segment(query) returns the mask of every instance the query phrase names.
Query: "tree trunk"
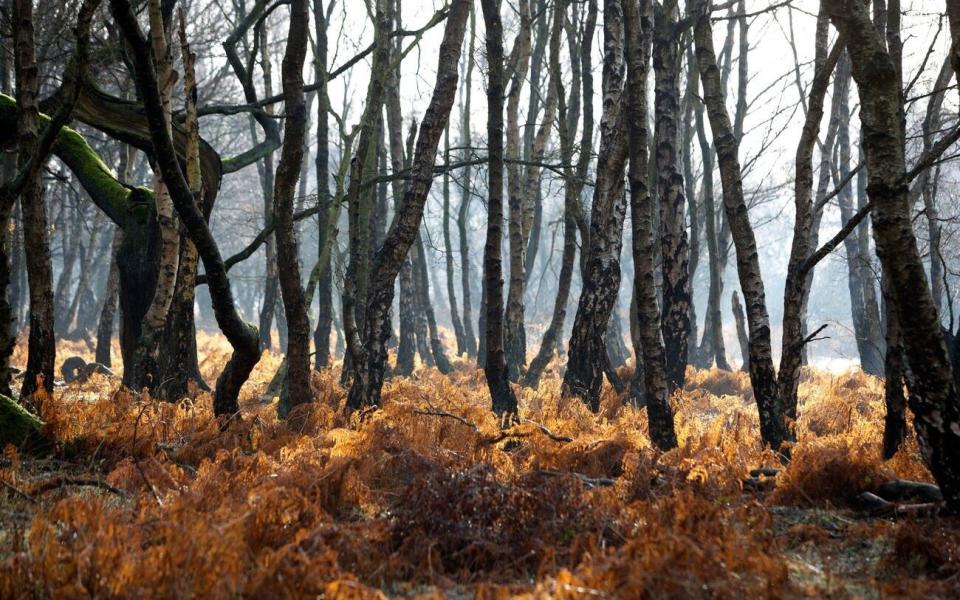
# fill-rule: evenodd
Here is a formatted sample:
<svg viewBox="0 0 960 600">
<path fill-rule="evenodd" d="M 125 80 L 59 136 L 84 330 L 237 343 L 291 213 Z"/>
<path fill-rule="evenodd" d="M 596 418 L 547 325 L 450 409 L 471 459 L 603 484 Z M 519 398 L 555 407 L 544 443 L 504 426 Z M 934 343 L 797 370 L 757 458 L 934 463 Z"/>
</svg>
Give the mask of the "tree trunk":
<svg viewBox="0 0 960 600">
<path fill-rule="evenodd" d="M 506 141 L 505 156 L 510 162 L 506 165 L 508 188 L 509 283 L 504 318 L 504 352 L 510 381 L 516 381 L 526 364 L 526 340 L 524 322 L 524 292 L 526 275 L 524 271 L 526 243 L 523 224 L 525 197 L 526 191 L 523 185 L 521 168 L 518 163 L 521 157 L 518 108 L 523 85 L 526 78 L 530 60 L 531 22 L 529 0 L 519 0 L 520 28 L 514 47 L 507 62 L 512 71 L 506 109 Z"/>
<path fill-rule="evenodd" d="M 922 453 L 941 489 L 951 512 L 960 511 L 960 403 L 938 318 L 912 228 L 908 197 L 904 148 L 901 76 L 895 59 L 884 46 L 884 40 L 872 26 L 866 8 L 856 1 L 826 0 L 825 4 L 834 24 L 846 40 L 851 57 L 853 76 L 858 85 L 861 103 L 861 120 L 867 135 L 865 139 L 866 166 L 869 179 L 868 193 L 873 204 L 874 237 L 885 276 L 889 278 L 893 307 L 896 312 L 912 377 L 909 402 Z"/>
<path fill-rule="evenodd" d="M 173 204 L 167 184 L 161 172 L 154 166 L 155 172 L 153 185 L 159 234 L 157 280 L 152 299 L 144 316 L 133 362 L 125 365 L 125 378 L 135 390 L 145 387 L 153 389 L 167 379 L 160 369 L 163 334 L 169 318 L 176 286 L 180 252 L 180 235 Z M 172 136 L 172 95 L 176 74 L 172 66 L 172 57 L 169 51 L 168 32 L 173 29 L 165 22 L 160 0 L 150 0 L 148 5 L 149 21 L 149 37 L 160 87 L 162 114 L 168 136 Z"/>
<path fill-rule="evenodd" d="M 467 165 L 462 172 L 461 195 L 457 218 L 459 245 L 459 254 L 461 262 L 461 283 L 463 307 L 462 318 L 467 356 L 478 356 L 477 340 L 474 330 L 472 313 L 469 236 L 467 231 L 472 187 L 472 169 Z M 471 141 L 470 118 L 472 87 L 472 75 L 475 64 L 476 39 L 475 24 L 475 13 L 471 3 L 470 20 L 470 38 L 466 60 L 467 64 L 462 91 L 461 118 L 461 133 L 462 159 L 469 160 Z"/>
<path fill-rule="evenodd" d="M 314 14 L 315 33 L 314 80 L 321 85 L 317 95 L 317 141 L 315 161 L 317 192 L 317 201 L 320 209 L 318 215 L 318 259 L 323 253 L 323 249 L 327 242 L 327 231 L 330 225 L 327 216 L 332 198 L 329 193 L 329 136 L 328 115 L 329 99 L 326 85 L 327 73 L 327 20 L 321 0 L 314 0 Z M 330 335 L 332 327 L 333 291 L 332 271 L 328 251 L 325 263 L 320 265 L 320 273 L 317 285 L 318 308 L 316 328 L 314 332 L 315 366 L 318 371 L 331 365 L 330 346 Z"/>
<path fill-rule="evenodd" d="M 731 370 L 726 356 L 721 305 L 723 282 L 723 264 L 718 246 L 718 237 L 716 229 L 717 211 L 715 206 L 713 178 L 714 164 L 714 152 L 707 138 L 704 123 L 704 106 L 702 101 L 698 98 L 694 114 L 697 135 L 703 163 L 702 189 L 705 224 L 705 237 L 707 245 L 709 285 L 703 337 L 699 351 L 708 367 L 715 362 L 718 369 Z M 687 59 L 693 65 L 692 69 L 696 69 L 696 62 L 692 47 L 687 51 Z M 690 73 L 696 83 L 696 70 Z"/>
<path fill-rule="evenodd" d="M 778 451 L 790 435 L 786 426 L 783 403 L 779 395 L 772 357 L 769 317 L 766 309 L 764 288 L 755 238 L 743 194 L 742 177 L 738 155 L 739 143 L 728 117 L 713 45 L 708 0 L 695 0 L 692 13 L 696 21 L 694 38 L 699 69 L 720 169 L 725 211 L 736 250 L 738 272 L 745 299 L 750 333 L 749 346 L 751 380 L 759 412 L 763 442 Z"/>
<path fill-rule="evenodd" d="M 412 262 L 409 257 L 403 261 L 399 275 L 399 284 L 400 288 L 399 309 L 400 329 L 396 368 L 397 375 L 408 376 L 413 372 L 416 352 L 416 337 L 413 325 L 416 318 L 414 303 L 415 297 Z"/>
<path fill-rule="evenodd" d="M 868 263 L 868 256 L 861 256 L 858 237 L 851 235 L 844 239 L 848 277 L 848 291 L 850 299 L 852 320 L 861 368 L 865 372 L 875 375 L 882 375 L 884 371 L 882 349 L 875 346 L 875 340 L 871 339 L 870 330 L 877 325 L 868 322 L 866 312 L 865 279 L 869 278 Z M 850 69 L 849 57 L 844 53 L 837 68 L 834 96 L 834 102 L 839 111 L 838 145 L 839 155 L 839 163 L 837 171 L 837 179 L 845 181 L 849 178 L 851 154 L 849 133 L 850 125 L 849 93 Z M 838 194 L 838 203 L 840 210 L 842 223 L 847 224 L 854 214 L 852 185 L 845 185 Z"/>
<path fill-rule="evenodd" d="M 502 238 L 504 153 L 503 146 L 503 99 L 505 86 L 502 24 L 498 0 L 480 0 L 486 27 L 486 45 L 488 64 L 487 102 L 488 106 L 487 125 L 488 163 L 488 212 L 486 237 L 483 262 L 484 284 L 484 339 L 485 349 L 484 370 L 492 401 L 492 410 L 504 420 L 513 418 L 518 409 L 517 401 L 509 382 L 503 343 L 503 283 L 501 253 Z"/>
<path fill-rule="evenodd" d="M 285 268 L 278 274 L 287 326 L 286 355 L 288 366 L 285 389 L 278 410 L 282 416 L 298 405 L 313 401 L 310 386 L 310 330 L 299 265 L 299 250 L 293 216 L 295 189 L 302 165 L 307 113 L 307 107 L 304 99 L 302 74 L 308 40 L 308 9 L 306 0 L 291 0 L 287 43 L 282 65 L 282 82 L 285 116 L 284 139 L 276 175 L 273 197 L 273 211 L 276 221 L 277 259 Z"/>
<path fill-rule="evenodd" d="M 660 315 L 658 310 L 655 275 L 653 214 L 654 204 L 647 178 L 648 170 L 647 91 L 646 86 L 651 50 L 651 38 L 663 35 L 662 23 L 655 28 L 651 22 L 650 0 L 625 0 L 623 4 L 626 39 L 626 58 L 628 74 L 627 103 L 627 123 L 629 127 L 629 169 L 631 216 L 633 231 L 633 253 L 635 269 L 634 290 L 636 301 L 637 328 L 640 346 L 635 346 L 636 356 L 642 356 L 644 369 L 644 394 L 648 411 L 650 436 L 656 446 L 664 451 L 678 446 L 669 399 L 669 383 L 664 345 L 660 338 Z M 657 153 L 672 151 L 676 148 L 662 149 L 663 144 L 673 145 L 661 138 Z M 662 177 L 666 160 L 658 160 Z M 658 87 L 664 85 L 658 73 Z M 659 61 L 667 58 L 661 54 Z M 659 102 L 667 101 L 660 97 Z"/>
<path fill-rule="evenodd" d="M 737 291 L 733 290 L 731 297 L 731 308 L 734 316 L 738 342 L 741 351 L 742 363 L 740 370 L 744 372 L 750 372 L 750 362 L 749 339 L 747 331 L 746 318 Z"/>
<path fill-rule="evenodd" d="M 563 246 L 557 292 L 550 322 L 541 341 L 540 349 L 524 375 L 522 383 L 528 387 L 536 387 L 544 370 L 558 348 L 565 320 L 577 249 L 577 227 L 574 215 L 579 211 L 579 199 L 582 188 L 582 179 L 578 178 L 573 166 L 573 138 L 577 125 L 578 117 L 577 112 L 579 91 L 575 85 L 579 78 L 579 63 L 573 62 L 574 77 L 571 89 L 569 110 L 563 87 L 562 74 L 560 62 L 560 34 L 566 8 L 564 0 L 558 0 L 554 5 L 553 28 L 550 43 L 550 85 L 556 88 L 551 92 L 556 94 L 558 106 L 558 125 L 560 132 L 560 159 L 564 167 L 564 180 Z M 592 135 L 592 124 L 585 121 L 581 141 L 581 152 L 590 147 L 589 139 Z M 582 44 L 588 55 L 592 44 L 593 26 L 584 29 Z M 592 25 L 596 23 L 596 2 L 590 4 L 594 14 Z M 592 91 L 585 88 L 583 92 L 585 98 L 592 98 Z"/>
<path fill-rule="evenodd" d="M 442 220 L 445 264 L 446 272 L 446 287 L 449 309 L 457 346 L 457 356 L 461 355 L 467 352 L 463 326 L 459 316 L 458 304 L 455 292 L 454 267 L 454 260 L 451 237 L 450 222 L 450 188 L 449 173 L 445 171 L 443 177 L 442 195 L 443 199 L 443 211 Z M 450 164 L 449 124 L 444 134 L 444 164 Z"/>
<path fill-rule="evenodd" d="M 259 335 L 255 327 L 243 321 L 237 312 L 226 270 L 216 242 L 209 229 L 195 197 L 181 170 L 176 149 L 166 127 L 157 79 L 151 63 L 150 49 L 139 28 L 136 16 L 127 0 L 111 0 L 112 11 L 132 51 L 137 86 L 142 98 L 158 165 L 170 192 L 174 205 L 204 264 L 211 298 L 218 324 L 235 351 L 218 379 L 214 399 L 214 412 L 219 416 L 228 416 L 239 412 L 238 400 L 239 390 L 260 358 Z"/>
<path fill-rule="evenodd" d="M 454 0 L 448 13 L 443 39 L 440 46 L 436 82 L 432 98 L 421 123 L 411 170 L 411 178 L 395 218 L 382 247 L 375 255 L 367 298 L 362 354 L 355 368 L 354 380 L 346 402 L 350 409 L 379 404 L 386 363 L 386 342 L 391 333 L 389 312 L 393 301 L 395 280 L 405 258 L 416 238 L 423 214 L 424 205 L 432 183 L 434 163 L 440 139 L 446 126 L 456 93 L 458 76 L 457 69 L 470 3 L 466 0 Z"/>
<path fill-rule="evenodd" d="M 20 196 L 23 213 L 24 236 L 30 303 L 28 358 L 20 398 L 30 397 L 42 386 L 47 393 L 52 393 L 54 380 L 55 345 L 52 270 L 49 247 L 49 235 L 40 169 L 34 169 L 28 175 Z M 38 92 L 39 87 L 34 38 L 33 9 L 32 0 L 14 0 L 13 20 L 15 52 L 18 150 L 18 168 L 26 168 L 31 158 L 38 150 L 39 123 Z"/>
<path fill-rule="evenodd" d="M 420 301 L 425 315 L 428 328 L 430 353 L 433 357 L 434 364 L 440 372 L 446 374 L 451 372 L 452 368 L 447 358 L 441 341 L 431 300 L 428 268 L 426 258 L 426 251 L 422 240 L 422 236 L 418 235 L 413 252 L 414 266 L 414 274 L 419 280 Z"/>
<path fill-rule="evenodd" d="M 118 304 L 119 280 L 119 273 L 117 265 L 117 253 L 122 243 L 123 231 L 117 227 L 114 231 L 113 240 L 111 246 L 109 271 L 106 287 L 103 294 L 103 299 L 97 331 L 97 344 L 95 358 L 96 362 L 112 368 L 111 350 L 114 325 Z"/>
<path fill-rule="evenodd" d="M 659 197 L 662 288 L 661 328 L 665 354 L 667 379 L 671 390 L 682 389 L 685 378 L 688 340 L 691 332 L 690 307 L 692 302 L 689 266 L 690 252 L 686 228 L 684 182 L 678 163 L 678 139 L 680 115 L 679 73 L 680 69 L 680 33 L 677 29 L 677 0 L 668 0 L 654 8 L 653 65 L 655 76 L 655 127 L 654 138 L 657 172 L 657 193 Z"/>
<path fill-rule="evenodd" d="M 596 412 L 599 408 L 600 389 L 607 361 L 604 338 L 611 312 L 616 302 L 621 277 L 620 256 L 622 245 L 622 230 L 626 209 L 623 174 L 626 158 L 627 142 L 625 132 L 624 112 L 621 108 L 624 76 L 623 39 L 623 15 L 621 7 L 616 0 L 605 0 L 604 16 L 603 116 L 601 120 L 601 137 L 588 243 L 583 285 L 568 349 L 568 365 L 563 384 L 563 395 L 580 397 Z"/>
<path fill-rule="evenodd" d="M 829 21 L 823 14 L 817 22 L 814 80 L 810 86 L 805 122 L 795 156 L 795 217 L 792 243 L 788 263 L 784 295 L 783 328 L 780 366 L 778 378 L 779 391 L 787 417 L 795 421 L 797 417 L 797 396 L 806 332 L 804 326 L 812 269 L 803 269 L 808 257 L 815 251 L 817 238 L 814 228 L 818 222 L 813 195 L 813 152 L 819 138 L 820 126 L 824 113 L 824 101 L 832 74 L 843 48 L 837 44 L 829 54 L 827 50 Z M 829 180 L 830 164 L 840 111 L 834 105 L 825 142 L 821 147 L 820 188 Z"/>
<path fill-rule="evenodd" d="M 895 300 L 892 296 L 889 286 L 885 285 L 883 299 L 886 318 L 886 348 L 884 368 L 884 383 L 885 415 L 882 450 L 882 455 L 885 460 L 892 458 L 905 440 L 907 433 L 907 420 L 906 416 L 907 400 L 904 389 L 907 382 L 907 366 L 905 360 L 902 333 L 898 320 L 897 313 L 892 304 Z"/>
</svg>

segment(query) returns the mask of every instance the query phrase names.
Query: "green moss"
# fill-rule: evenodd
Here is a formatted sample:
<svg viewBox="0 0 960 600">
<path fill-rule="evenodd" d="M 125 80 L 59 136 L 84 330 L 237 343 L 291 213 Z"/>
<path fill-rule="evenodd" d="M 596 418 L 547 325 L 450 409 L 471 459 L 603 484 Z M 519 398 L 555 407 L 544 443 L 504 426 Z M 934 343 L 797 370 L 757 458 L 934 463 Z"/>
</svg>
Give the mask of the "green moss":
<svg viewBox="0 0 960 600">
<path fill-rule="evenodd" d="M 34 415 L 25 409 L 12 399 L 6 396 L 0 395 L 0 449 L 10 443 L 17 446 L 28 440 L 39 436 L 43 423 Z"/>
<path fill-rule="evenodd" d="M 151 190 L 141 187 L 134 188 L 125 185 L 116 179 L 108 167 L 80 133 L 73 129 L 64 126 L 59 133 L 54 150 L 55 155 L 68 166 L 95 203 L 110 218 L 122 228 L 126 229 L 128 219 L 144 220 L 152 215 L 154 198 Z M 15 99 L 0 93 L 0 140 L 7 146 L 16 145 L 16 115 L 17 107 Z M 48 116 L 41 114 L 41 122 L 44 126 L 51 120 Z"/>
</svg>

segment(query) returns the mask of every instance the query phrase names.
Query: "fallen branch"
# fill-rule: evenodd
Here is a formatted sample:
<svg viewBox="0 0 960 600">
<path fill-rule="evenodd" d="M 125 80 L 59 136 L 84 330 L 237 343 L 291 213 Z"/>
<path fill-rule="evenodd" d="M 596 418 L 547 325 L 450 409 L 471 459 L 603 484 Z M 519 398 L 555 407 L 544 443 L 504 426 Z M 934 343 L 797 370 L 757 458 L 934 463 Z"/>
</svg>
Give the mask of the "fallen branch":
<svg viewBox="0 0 960 600">
<path fill-rule="evenodd" d="M 33 485 L 31 489 L 34 495 L 38 495 L 67 486 L 95 487 L 112 493 L 126 499 L 130 497 L 128 493 L 99 479 L 91 478 L 78 478 L 63 476 L 57 476 L 39 482 Z"/>
<path fill-rule="evenodd" d="M 479 436 L 481 445 L 492 445 L 508 439 L 519 439 L 529 437 L 531 432 L 515 431 L 515 427 L 508 428 L 493 436 L 489 436 L 482 433 L 476 424 L 459 415 L 434 409 L 426 410 L 418 410 L 413 411 L 419 415 L 453 419 L 473 430 Z M 571 437 L 556 434 L 544 426 L 528 419 L 522 419 L 521 422 L 531 425 L 552 440 L 559 443 L 568 443 L 574 441 Z"/>
<path fill-rule="evenodd" d="M 609 487 L 615 484 L 616 480 L 608 478 L 592 478 L 580 473 L 572 472 L 567 472 L 551 470 L 537 470 L 536 474 L 541 476 L 550 477 L 556 477 L 571 476 L 577 479 L 583 483 L 588 487 Z"/>
<path fill-rule="evenodd" d="M 925 503 L 939 502 L 943 502 L 943 496 L 940 490 L 937 486 L 932 484 L 908 480 L 893 480 L 881 484 L 877 489 L 876 494 L 881 497 L 887 500 L 896 502 L 908 500 L 918 500 Z"/>
</svg>

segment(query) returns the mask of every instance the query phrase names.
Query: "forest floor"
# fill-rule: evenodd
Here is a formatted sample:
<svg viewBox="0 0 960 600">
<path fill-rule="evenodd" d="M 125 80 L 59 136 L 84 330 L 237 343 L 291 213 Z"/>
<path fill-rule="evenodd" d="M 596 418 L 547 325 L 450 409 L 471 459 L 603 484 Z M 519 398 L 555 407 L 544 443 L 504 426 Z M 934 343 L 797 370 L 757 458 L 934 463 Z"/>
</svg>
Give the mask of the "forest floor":
<svg viewBox="0 0 960 600">
<path fill-rule="evenodd" d="M 856 496 L 894 478 L 930 481 L 912 437 L 892 461 L 879 461 L 884 409 L 882 381 L 859 373 L 804 372 L 793 461 L 771 481 L 752 490 L 743 486 L 751 468 L 779 466 L 776 458 L 760 448 L 756 412 L 746 374 L 688 370 L 687 387 L 673 398 L 680 448 L 663 455 L 650 447 L 646 416 L 605 387 L 600 415 L 560 396 L 558 375 L 550 371 L 537 390 L 519 389 L 522 422 L 503 436 L 489 409 L 483 374 L 461 359 L 448 377 L 428 368 L 385 384 L 382 409 L 345 418 L 338 369 L 314 376 L 316 402 L 282 423 L 260 398 L 280 359 L 266 354 L 242 394 L 242 415 L 222 433 L 211 412 L 211 395 L 198 391 L 191 400 L 170 404 L 122 390 L 117 379 L 101 375 L 60 388 L 40 405 L 46 435 L 56 443 L 42 455 L 5 448 L 0 466 L 0 597 L 330 597 L 341 598 L 420 597 L 642 598 L 649 597 L 960 597 L 960 522 L 933 517 L 870 518 L 858 508 Z M 230 350 L 220 338 L 201 337 L 201 371 L 212 382 Z M 60 357 L 87 353 L 82 347 L 63 344 Z"/>
</svg>

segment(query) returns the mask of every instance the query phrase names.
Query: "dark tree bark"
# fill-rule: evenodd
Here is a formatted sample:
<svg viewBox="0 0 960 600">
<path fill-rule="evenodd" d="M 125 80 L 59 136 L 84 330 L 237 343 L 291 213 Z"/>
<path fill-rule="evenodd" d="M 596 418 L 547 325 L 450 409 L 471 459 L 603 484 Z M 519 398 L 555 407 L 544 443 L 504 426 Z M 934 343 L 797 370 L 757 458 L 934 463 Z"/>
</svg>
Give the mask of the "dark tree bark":
<svg viewBox="0 0 960 600">
<path fill-rule="evenodd" d="M 604 339 L 611 312 L 616 302 L 621 277 L 620 256 L 622 245 L 622 230 L 626 209 L 623 178 L 627 146 L 622 98 L 624 77 L 623 38 L 623 13 L 618 0 L 606 0 L 604 7 L 603 115 L 601 121 L 601 137 L 588 243 L 583 285 L 568 349 L 569 360 L 563 383 L 563 395 L 580 397 L 596 412 L 599 408 L 599 395 L 607 360 Z"/>
<path fill-rule="evenodd" d="M 158 165 L 170 190 L 175 207 L 203 262 L 215 314 L 220 328 L 233 347 L 234 352 L 217 381 L 214 402 L 214 412 L 218 415 L 233 415 L 239 411 L 237 399 L 241 387 L 260 358 L 259 335 L 255 327 L 243 321 L 237 312 L 226 271 L 219 250 L 180 167 L 176 149 L 164 123 L 162 103 L 148 45 L 141 32 L 135 15 L 127 0 L 111 0 L 112 12 L 131 49 L 136 75 L 136 84 L 142 98 Z"/>
<path fill-rule="evenodd" d="M 688 341 L 691 333 L 690 306 L 692 302 L 689 266 L 690 252 L 686 228 L 684 180 L 679 168 L 678 132 L 680 117 L 679 75 L 680 71 L 680 32 L 677 25 L 678 9 L 676 0 L 668 0 L 654 6 L 653 65 L 655 76 L 655 127 L 654 138 L 660 217 L 660 239 L 662 295 L 661 326 L 665 355 L 667 379 L 671 390 L 682 389 L 685 378 Z"/>
<path fill-rule="evenodd" d="M 318 211 L 318 245 L 320 258 L 327 243 L 328 214 L 332 198 L 329 192 L 329 135 L 328 116 L 329 100 L 326 86 L 327 72 L 327 26 L 328 20 L 321 0 L 314 0 L 313 11 L 316 38 L 314 48 L 314 79 L 321 86 L 317 95 L 317 141 L 315 161 Z M 331 365 L 330 336 L 332 327 L 333 289 L 332 271 L 328 251 L 326 260 L 320 266 L 320 273 L 317 285 L 318 308 L 316 328 L 314 332 L 315 366 L 318 371 Z"/>
<path fill-rule="evenodd" d="M 631 216 L 633 231 L 633 253 L 635 269 L 634 289 L 637 309 L 637 328 L 641 345 L 634 348 L 638 357 L 642 355 L 644 370 L 644 388 L 649 420 L 650 437 L 657 447 L 665 451 L 677 446 L 672 410 L 669 401 L 669 385 L 664 344 L 660 338 L 660 317 L 658 309 L 655 275 L 653 214 L 654 204 L 648 183 L 648 141 L 646 100 L 647 96 L 646 81 L 649 68 L 651 38 L 664 33 L 651 24 L 650 0 L 624 0 L 623 5 L 626 39 L 626 60 L 628 75 L 626 118 L 629 129 L 629 169 Z"/>
<path fill-rule="evenodd" d="M 488 64 L 487 98 L 488 108 L 487 122 L 488 166 L 488 210 L 486 240 L 484 249 L 483 268 L 484 276 L 485 352 L 484 369 L 494 412 L 503 418 L 510 418 L 518 412 L 517 401 L 509 382 L 503 343 L 503 282 L 501 252 L 502 239 L 504 152 L 503 146 L 504 126 L 503 116 L 505 83 L 504 68 L 503 33 L 499 0 L 480 0 L 486 27 L 486 45 Z"/>
<path fill-rule="evenodd" d="M 39 84 L 34 37 L 33 6 L 31 0 L 14 0 L 13 12 L 17 106 L 18 168 L 29 170 L 20 195 L 23 216 L 24 236 L 30 300 L 30 331 L 28 341 L 28 358 L 21 394 L 22 398 L 30 397 L 42 386 L 48 394 L 53 392 L 55 355 L 54 310 L 52 282 L 52 269 L 49 247 L 49 235 L 40 169 L 29 169 L 31 158 L 39 153 L 39 115 L 38 96 Z"/>
<path fill-rule="evenodd" d="M 739 155 L 739 142 L 727 114 L 714 47 L 708 0 L 695 0 L 691 11 L 696 24 L 694 36 L 698 65 L 720 169 L 725 211 L 736 249 L 738 273 L 745 299 L 750 333 L 749 342 L 750 374 L 761 423 L 761 436 L 764 443 L 780 451 L 784 441 L 790 438 L 784 417 L 784 407 L 779 394 L 772 356 L 769 317 L 766 309 L 764 288 L 755 238 L 744 199 Z"/>
<path fill-rule="evenodd" d="M 362 350 L 355 368 L 354 377 L 347 403 L 350 410 L 369 405 L 378 405 L 386 364 L 386 341 L 391 336 L 390 309 L 393 301 L 395 281 L 405 258 L 416 238 L 423 214 L 424 205 L 433 180 L 433 167 L 440 138 L 445 128 L 456 93 L 458 76 L 457 70 L 469 7 L 468 0 L 455 0 L 451 5 L 440 47 L 436 82 L 432 98 L 421 123 L 411 170 L 411 178 L 396 216 L 382 247 L 374 257 L 367 299 Z"/>
<path fill-rule="evenodd" d="M 895 300 L 888 285 L 883 285 L 883 308 L 886 316 L 886 351 L 884 359 L 884 385 L 885 415 L 882 448 L 882 455 L 885 460 L 892 458 L 905 440 L 907 433 L 907 399 L 905 388 L 907 381 L 907 367 L 905 359 L 902 333 L 897 313 L 892 304 Z"/>
<path fill-rule="evenodd" d="M 97 332 L 97 342 L 95 358 L 97 363 L 112 367 L 111 347 L 115 320 L 118 306 L 119 274 L 117 263 L 117 253 L 120 247 L 123 233 L 118 227 L 114 232 L 113 240 L 111 246 L 109 271 L 106 287 L 103 294 L 102 305 Z"/>
<path fill-rule="evenodd" d="M 861 102 L 861 121 L 866 133 L 864 145 L 869 182 L 867 190 L 873 205 L 873 228 L 877 251 L 890 287 L 912 376 L 909 402 L 922 453 L 941 489 L 951 512 L 960 511 L 960 403 L 938 317 L 912 229 L 904 149 L 902 89 L 898 62 L 884 46 L 884 39 L 872 25 L 865 6 L 853 0 L 824 0 L 833 23 L 845 38 L 850 54 L 854 79 L 857 83 Z"/>
<path fill-rule="evenodd" d="M 282 416 L 295 406 L 312 401 L 310 385 L 310 330 L 299 265 L 299 252 L 293 215 L 295 188 L 303 161 L 307 108 L 304 97 L 302 72 L 306 55 L 308 31 L 308 9 L 306 0 L 291 0 L 289 26 L 286 48 L 282 64 L 282 82 L 285 116 L 284 139 L 276 175 L 273 196 L 273 213 L 276 220 L 277 260 L 285 266 L 278 274 L 287 326 L 286 356 L 288 364 L 285 389 L 278 409 Z"/>
</svg>

